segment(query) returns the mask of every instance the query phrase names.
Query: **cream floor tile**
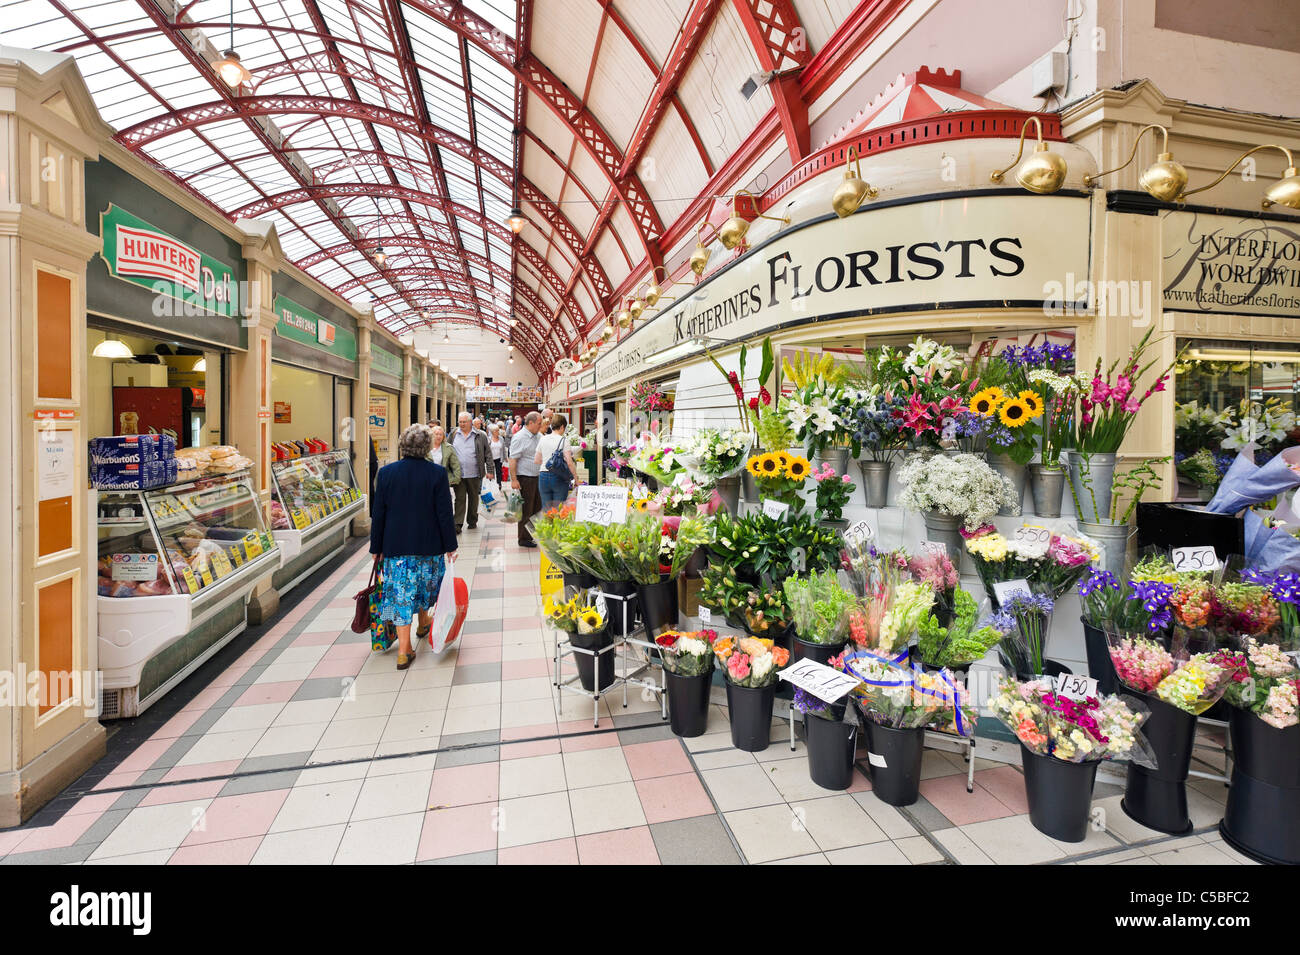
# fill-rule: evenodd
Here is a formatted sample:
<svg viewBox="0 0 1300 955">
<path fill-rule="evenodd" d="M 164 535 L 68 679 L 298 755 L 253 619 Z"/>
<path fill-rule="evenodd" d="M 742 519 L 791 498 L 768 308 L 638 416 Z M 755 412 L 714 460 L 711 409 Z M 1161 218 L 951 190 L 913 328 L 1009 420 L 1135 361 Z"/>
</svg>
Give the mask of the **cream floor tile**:
<svg viewBox="0 0 1300 955">
<path fill-rule="evenodd" d="M 325 763 L 335 763 L 347 761 L 362 761 L 371 759 L 375 752 L 376 744 L 360 744 L 351 746 L 329 747 L 319 747 L 313 752 L 308 764 Z"/>
<path fill-rule="evenodd" d="M 299 681 L 307 678 L 315 667 L 316 663 L 307 661 L 305 662 L 273 663 L 269 666 L 254 680 L 255 684 Z"/>
<path fill-rule="evenodd" d="M 923 836 L 916 836 L 903 839 L 895 840 L 893 844 L 903 853 L 912 864 L 938 863 L 944 860 L 942 853 L 937 849 Z"/>
<path fill-rule="evenodd" d="M 1030 864 L 1057 860 L 1066 857 L 1066 852 L 1051 839 L 1033 828 L 1026 814 L 970 824 L 960 827 L 973 843 L 998 864 Z"/>
<path fill-rule="evenodd" d="M 390 715 L 398 715 L 436 710 L 443 710 L 447 708 L 452 688 L 448 686 L 412 687 L 404 684 L 403 690 L 398 694 Z"/>
<path fill-rule="evenodd" d="M 503 848 L 572 837 L 574 833 L 568 793 L 559 792 L 499 801 L 496 819 L 498 830 L 498 847 Z"/>
<path fill-rule="evenodd" d="M 1235 854 L 1209 843 L 1200 843 L 1169 851 L 1155 851 L 1159 847 L 1146 847 L 1146 854 L 1156 863 L 1162 865 L 1240 865 L 1239 857 Z"/>
<path fill-rule="evenodd" d="M 341 703 L 340 699 L 327 698 L 290 702 L 285 704 L 270 726 L 274 727 L 307 724 L 326 724 L 331 720 Z"/>
<path fill-rule="evenodd" d="M 499 794 L 501 800 L 553 792 L 565 791 L 568 787 L 566 780 L 564 761 L 560 753 L 502 761 L 500 765 Z"/>
<path fill-rule="evenodd" d="M 423 753 L 418 755 L 382 759 L 376 758 L 369 766 L 365 776 L 370 777 L 412 772 L 432 771 L 436 767 L 437 753 Z M 384 751 L 385 747 L 390 744 L 381 743 L 376 752 L 377 757 L 387 755 Z"/>
<path fill-rule="evenodd" d="M 770 780 L 787 802 L 797 802 L 831 795 L 832 791 L 823 788 L 811 779 L 806 759 L 771 762 L 760 764 Z"/>
<path fill-rule="evenodd" d="M 320 827 L 346 823 L 350 819 L 364 781 L 363 777 L 293 786 L 268 830 L 273 833 L 295 830 L 311 830 Z"/>
<path fill-rule="evenodd" d="M 751 863 L 759 863 L 800 856 L 818 852 L 818 847 L 787 804 L 779 804 L 738 810 L 724 813 L 726 821 L 740 846 L 746 860 Z"/>
<path fill-rule="evenodd" d="M 793 803 L 796 818 L 823 851 L 848 848 L 887 840 L 887 836 L 851 795 L 842 794 Z"/>
<path fill-rule="evenodd" d="M 552 682 L 547 676 L 504 681 L 500 685 L 501 702 L 510 704 L 536 700 L 552 700 Z"/>
<path fill-rule="evenodd" d="M 381 737 L 388 719 L 385 715 L 359 719 L 336 719 L 329 724 L 318 745 L 320 749 L 327 749 L 371 745 L 376 744 Z"/>
<path fill-rule="evenodd" d="M 638 793 L 634 784 L 630 781 L 569 791 L 569 800 L 572 810 L 574 833 L 579 835 L 646 825 L 646 821 Z"/>
<path fill-rule="evenodd" d="M 883 842 L 828 851 L 826 855 L 832 865 L 912 865 L 911 859 L 892 841 Z"/>
<path fill-rule="evenodd" d="M 888 837 L 895 840 L 918 835 L 915 826 L 895 807 L 883 802 L 870 792 L 853 793 L 853 797 Z"/>
<path fill-rule="evenodd" d="M 389 715 L 398 696 L 396 691 L 351 694 L 342 700 L 334 717 L 334 722 L 379 717 L 385 717 Z"/>
<path fill-rule="evenodd" d="M 572 713 L 564 717 L 558 715 L 560 711 L 553 700 L 549 696 L 544 699 L 529 700 L 517 702 L 503 703 L 501 708 L 503 728 L 511 728 L 547 724 L 562 718 L 573 719 Z M 580 718 L 590 718 L 591 714 L 590 703 Z M 602 719 L 608 720 L 610 715 L 602 710 Z M 601 725 L 608 726 L 607 722 Z"/>
<path fill-rule="evenodd" d="M 301 771 L 296 782 L 295 786 L 304 786 L 350 779 L 362 779 L 367 773 L 369 763 L 362 761 L 355 762 L 342 762 L 335 765 L 323 766 L 309 766 Z M 314 752 L 312 760 L 318 756 Z"/>
<path fill-rule="evenodd" d="M 305 646 L 299 647 L 291 646 L 281 650 L 275 660 L 275 665 L 294 663 L 319 663 L 329 648 L 323 645 Z"/>
<path fill-rule="evenodd" d="M 1093 811 L 1101 810 L 1100 818 L 1107 830 L 1121 841 L 1127 844 L 1139 843 L 1149 840 L 1166 838 L 1165 834 L 1144 826 L 1129 817 L 1121 807 L 1122 795 L 1115 795 L 1094 801 Z"/>
<path fill-rule="evenodd" d="M 390 716 L 381 738 L 381 745 L 402 742 L 407 744 L 406 749 L 416 748 L 409 744 L 418 744 L 419 749 L 428 749 L 436 746 L 441 735 L 446 711 L 440 710 L 395 714 Z"/>
<path fill-rule="evenodd" d="M 699 771 L 755 764 L 756 762 L 754 754 L 732 748 L 730 749 L 711 752 L 692 753 L 691 757 Z"/>
<path fill-rule="evenodd" d="M 631 775 L 620 746 L 601 748 L 564 753 L 562 757 L 568 786 L 572 790 L 631 781 Z"/>
<path fill-rule="evenodd" d="M 429 688 L 450 688 L 454 675 L 454 667 L 410 669 L 406 673 L 406 679 L 402 686 L 402 690 L 419 690 Z"/>
<path fill-rule="evenodd" d="M 485 682 L 481 683 L 465 684 L 451 687 L 448 703 L 448 708 L 453 710 L 468 707 L 500 704 L 502 700 L 502 688 L 500 682 Z"/>
<path fill-rule="evenodd" d="M 316 748 L 326 728 L 324 724 L 300 724 L 269 728 L 249 752 L 249 757 L 311 752 Z"/>
<path fill-rule="evenodd" d="M 177 765 L 182 766 L 244 759 L 265 732 L 261 728 L 225 733 L 208 733 L 203 736 L 178 760 Z"/>
<path fill-rule="evenodd" d="M 175 849 L 165 849 L 103 858 L 89 858 L 82 864 L 95 866 L 104 865 L 121 865 L 160 866 L 165 865 L 174 853 Z"/>
<path fill-rule="evenodd" d="M 415 812 L 422 812 L 428 809 L 428 799 L 433 769 L 366 777 L 351 816 L 352 820 L 395 816 Z"/>
<path fill-rule="evenodd" d="M 454 708 L 447 710 L 441 732 L 442 736 L 499 729 L 501 724 L 501 709 L 499 704 L 487 704 L 489 705 Z"/>
<path fill-rule="evenodd" d="M 701 775 L 719 809 L 725 813 L 730 811 L 770 805 L 784 802 L 779 792 L 769 778 L 765 768 L 754 762 L 742 765 L 703 771 Z"/>
<path fill-rule="evenodd" d="M 408 675 L 411 671 L 392 671 L 393 664 L 380 670 L 365 671 L 350 684 L 350 690 L 356 694 L 364 694 L 386 692 L 397 692 L 403 685 L 403 678 Z"/>
<path fill-rule="evenodd" d="M 761 863 L 761 865 L 770 866 L 803 865 L 829 865 L 831 864 L 825 855 L 820 852 L 811 854 Z"/>
<path fill-rule="evenodd" d="M 934 832 L 935 837 L 944 847 L 948 853 L 962 865 L 990 865 L 994 864 L 992 859 L 987 855 L 959 828 L 955 827 Z"/>
<path fill-rule="evenodd" d="M 334 860 L 334 864 L 353 864 L 376 865 L 407 864 L 414 863 L 424 817 L 423 811 L 404 815 L 352 821 L 346 827 Z"/>
<path fill-rule="evenodd" d="M 89 859 L 100 859 L 159 850 L 175 850 L 202 820 L 203 814 L 211 799 L 198 800 L 135 808 L 131 810 L 90 855 Z"/>
<path fill-rule="evenodd" d="M 255 729 L 265 729 L 271 725 L 285 705 L 284 703 L 271 703 L 229 707 L 207 732 L 215 734 Z"/>
<path fill-rule="evenodd" d="M 308 829 L 271 833 L 264 838 L 250 861 L 251 865 L 329 865 L 333 860 L 346 826 L 341 824 Z"/>
</svg>

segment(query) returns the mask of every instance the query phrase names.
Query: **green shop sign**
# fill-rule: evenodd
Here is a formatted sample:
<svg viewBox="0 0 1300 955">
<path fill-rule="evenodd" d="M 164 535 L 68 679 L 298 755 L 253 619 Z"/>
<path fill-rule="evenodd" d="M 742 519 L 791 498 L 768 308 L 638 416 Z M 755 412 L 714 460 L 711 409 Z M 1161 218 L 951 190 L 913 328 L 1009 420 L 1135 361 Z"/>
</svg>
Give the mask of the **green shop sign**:
<svg viewBox="0 0 1300 955">
<path fill-rule="evenodd" d="M 166 298 L 180 303 L 185 314 L 211 314 L 232 317 L 239 313 L 238 286 L 232 268 L 161 231 L 151 224 L 110 203 L 100 217 L 102 247 L 100 254 L 112 275 L 124 281 L 145 287 Z M 155 313 L 162 317 L 174 312 L 155 306 Z"/>
<path fill-rule="evenodd" d="M 273 305 L 277 318 L 276 335 L 318 349 L 355 363 L 357 356 L 356 337 L 352 332 L 335 324 L 283 295 L 276 294 Z"/>
<path fill-rule="evenodd" d="M 374 369 L 400 379 L 403 374 L 404 363 L 402 358 L 376 345 L 371 345 L 372 365 Z"/>
</svg>

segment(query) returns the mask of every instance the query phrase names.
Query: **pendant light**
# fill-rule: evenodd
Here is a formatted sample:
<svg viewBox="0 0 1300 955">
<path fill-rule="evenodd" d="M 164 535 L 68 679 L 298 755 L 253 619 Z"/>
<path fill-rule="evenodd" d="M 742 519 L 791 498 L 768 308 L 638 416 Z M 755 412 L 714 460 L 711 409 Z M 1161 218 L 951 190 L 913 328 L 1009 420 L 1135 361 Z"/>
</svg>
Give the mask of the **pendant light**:
<svg viewBox="0 0 1300 955">
<path fill-rule="evenodd" d="M 241 86 L 250 82 L 252 78 L 251 73 L 243 65 L 238 55 L 234 49 L 233 34 L 233 12 L 234 2 L 231 0 L 230 8 L 229 35 L 229 48 L 223 52 L 223 57 L 213 64 L 213 69 L 221 80 L 232 90 L 236 90 Z"/>
<path fill-rule="evenodd" d="M 1015 178 L 1021 187 L 1038 194 L 1050 194 L 1060 189 L 1067 173 L 1067 164 L 1063 157 L 1049 149 L 1042 137 L 1042 125 L 1037 115 L 1030 115 L 1022 127 L 1017 155 L 1009 167 L 992 172 L 990 178 L 993 183 L 1001 183 L 1006 172 L 1019 163 Z M 1025 135 L 1031 122 L 1036 127 L 1037 143 L 1032 156 L 1020 163 L 1023 152 Z"/>
<path fill-rule="evenodd" d="M 105 340 L 97 344 L 92 351 L 92 356 L 96 357 L 114 359 L 131 359 L 135 357 L 129 346 L 122 340 L 114 336 L 106 336 Z"/>
</svg>

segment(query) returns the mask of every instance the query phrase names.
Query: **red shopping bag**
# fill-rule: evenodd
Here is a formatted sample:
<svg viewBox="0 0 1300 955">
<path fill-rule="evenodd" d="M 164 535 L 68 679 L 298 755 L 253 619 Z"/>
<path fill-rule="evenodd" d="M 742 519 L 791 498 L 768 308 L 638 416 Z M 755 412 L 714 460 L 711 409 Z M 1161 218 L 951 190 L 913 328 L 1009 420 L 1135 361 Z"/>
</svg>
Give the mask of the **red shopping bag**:
<svg viewBox="0 0 1300 955">
<path fill-rule="evenodd" d="M 468 587 L 463 579 L 457 578 L 454 580 L 455 608 L 455 617 L 447 639 L 447 645 L 453 644 L 458 638 L 468 610 L 469 600 Z"/>
<path fill-rule="evenodd" d="M 446 563 L 444 576 L 433 611 L 433 617 L 428 639 L 431 649 L 436 653 L 442 653 L 457 640 L 468 609 L 468 589 L 464 581 L 454 576 L 454 561 L 449 559 Z"/>
</svg>

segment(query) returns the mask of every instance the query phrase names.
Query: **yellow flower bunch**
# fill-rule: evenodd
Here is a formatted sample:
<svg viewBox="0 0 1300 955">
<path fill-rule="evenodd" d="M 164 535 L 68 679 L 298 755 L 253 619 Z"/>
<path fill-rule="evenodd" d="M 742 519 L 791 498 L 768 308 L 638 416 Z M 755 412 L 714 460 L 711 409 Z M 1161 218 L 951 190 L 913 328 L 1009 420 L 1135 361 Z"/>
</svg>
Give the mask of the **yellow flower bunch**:
<svg viewBox="0 0 1300 955">
<path fill-rule="evenodd" d="M 802 482 L 807 478 L 811 471 L 811 464 L 806 458 L 790 454 L 784 451 L 776 451 L 750 457 L 745 469 L 755 478 L 776 480 L 785 479 Z"/>
<path fill-rule="evenodd" d="M 1027 389 L 1014 396 L 1008 395 L 995 385 L 976 393 L 968 407 L 971 412 L 984 416 L 996 414 L 1002 424 L 1010 428 L 1019 428 L 1042 416 L 1045 409 L 1045 402 L 1037 392 Z"/>
<path fill-rule="evenodd" d="M 581 602 L 579 593 L 565 601 L 555 600 L 549 597 L 544 599 L 544 612 L 546 620 L 554 627 L 569 632 L 592 633 L 600 631 L 604 625 L 604 618 L 595 606 L 585 605 Z"/>
<path fill-rule="evenodd" d="M 637 498 L 632 500 L 630 505 L 631 509 L 637 512 L 643 513 L 647 512 L 650 502 L 650 498 Z"/>
<path fill-rule="evenodd" d="M 1001 533 L 993 532 L 966 540 L 966 549 L 974 555 L 991 562 L 1002 562 L 1008 555 L 1008 541 Z"/>
</svg>

